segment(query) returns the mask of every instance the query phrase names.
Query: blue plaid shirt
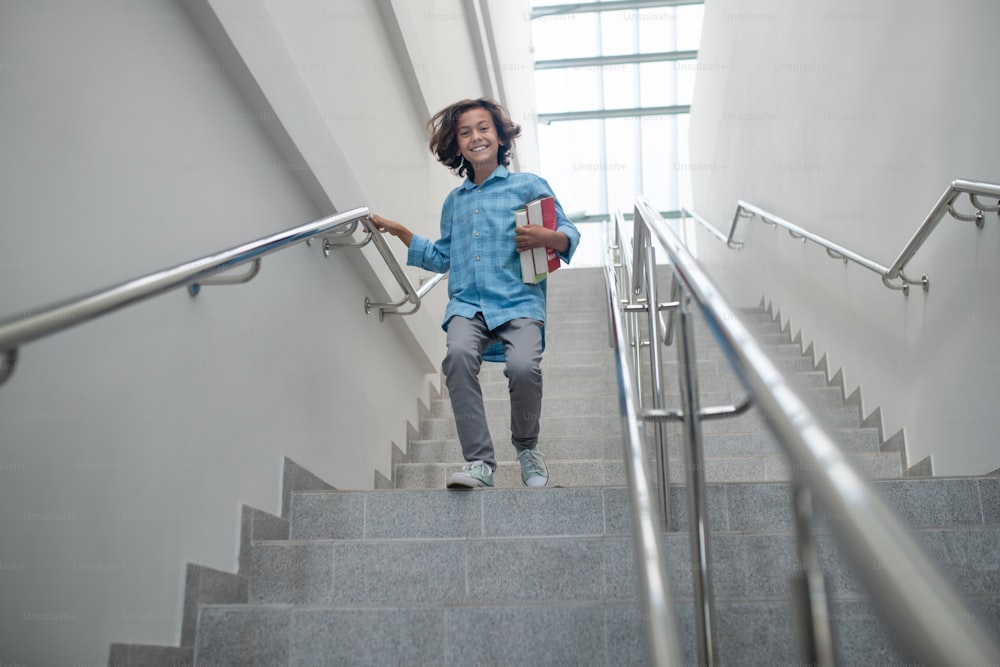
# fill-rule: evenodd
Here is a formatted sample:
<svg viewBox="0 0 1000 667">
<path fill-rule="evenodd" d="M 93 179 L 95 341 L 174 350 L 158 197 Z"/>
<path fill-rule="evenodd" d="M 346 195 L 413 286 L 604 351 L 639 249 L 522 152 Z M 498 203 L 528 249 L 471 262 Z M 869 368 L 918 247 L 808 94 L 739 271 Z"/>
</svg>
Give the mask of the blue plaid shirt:
<svg viewBox="0 0 1000 667">
<path fill-rule="evenodd" d="M 438 273 L 451 272 L 448 281 L 449 300 L 443 322 L 444 330 L 453 316 L 474 317 L 477 312 L 483 313 L 486 324 L 492 330 L 515 318 L 528 318 L 546 322 L 546 280 L 536 285 L 523 283 L 520 262 L 515 245 L 515 211 L 534 199 L 554 195 L 546 181 L 533 173 L 510 173 L 503 165 L 499 167 L 479 186 L 468 179 L 448 195 L 442 207 L 440 240 L 433 242 L 415 233 L 410 243 L 407 264 Z M 567 251 L 558 255 L 563 262 L 569 262 L 579 242 L 579 232 L 566 216 L 557 200 L 555 205 L 557 218 L 557 231 L 564 233 L 570 241 Z"/>
</svg>

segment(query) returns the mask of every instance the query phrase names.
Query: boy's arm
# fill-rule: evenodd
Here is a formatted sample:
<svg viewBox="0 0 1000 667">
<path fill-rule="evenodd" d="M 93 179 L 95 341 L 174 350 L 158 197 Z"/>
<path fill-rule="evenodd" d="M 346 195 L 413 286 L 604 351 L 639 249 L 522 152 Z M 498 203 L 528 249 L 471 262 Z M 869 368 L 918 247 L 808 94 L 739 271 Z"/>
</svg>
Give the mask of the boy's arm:
<svg viewBox="0 0 1000 667">
<path fill-rule="evenodd" d="M 552 248 L 558 252 L 564 253 L 569 249 L 570 241 L 567 235 L 557 230 L 552 230 L 540 225 L 529 224 L 520 226 L 515 229 L 515 246 L 519 251 L 531 248 L 546 247 Z"/>
<path fill-rule="evenodd" d="M 515 230 L 515 245 L 518 250 L 544 247 L 553 249 L 564 263 L 569 264 L 579 242 L 580 234 L 576 227 L 565 214 L 558 199 L 545 179 L 533 174 L 527 174 L 527 186 L 522 195 L 525 201 L 531 201 L 544 197 L 553 197 L 556 216 L 556 226 L 555 230 L 539 225 L 518 226 Z"/>
<path fill-rule="evenodd" d="M 370 218 L 380 232 L 388 233 L 400 239 L 408 247 L 407 264 L 438 273 L 447 273 L 450 268 L 450 260 L 448 254 L 450 239 L 443 236 L 437 243 L 432 243 L 426 238 L 414 233 L 402 224 L 372 213 Z"/>
<path fill-rule="evenodd" d="M 409 248 L 412 240 L 413 234 L 410 230 L 400 223 L 390 220 L 376 214 L 372 213 L 370 217 L 379 231 L 384 233 L 388 233 L 398 238 Z"/>
</svg>

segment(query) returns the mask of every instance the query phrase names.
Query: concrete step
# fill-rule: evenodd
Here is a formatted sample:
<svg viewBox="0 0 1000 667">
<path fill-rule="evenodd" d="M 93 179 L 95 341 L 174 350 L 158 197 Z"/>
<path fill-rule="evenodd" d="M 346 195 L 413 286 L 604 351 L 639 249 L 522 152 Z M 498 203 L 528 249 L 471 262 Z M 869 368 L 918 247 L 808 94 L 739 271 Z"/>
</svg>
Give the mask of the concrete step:
<svg viewBox="0 0 1000 667">
<path fill-rule="evenodd" d="M 593 394 L 602 394 L 613 397 L 617 401 L 617 373 L 614 364 L 562 367 L 556 368 L 543 363 L 543 382 L 546 397 L 555 392 L 577 391 L 580 395 Z M 788 378 L 804 391 L 821 390 L 829 400 L 821 398 L 816 403 L 842 402 L 842 388 L 829 385 L 824 371 L 812 371 L 797 374 Z M 710 373 L 700 372 L 698 379 L 699 392 L 716 393 L 737 393 L 742 397 L 745 393 L 742 383 L 734 373 Z M 493 364 L 483 367 L 480 376 L 480 383 L 486 398 L 499 398 L 507 396 L 507 379 L 501 368 Z M 667 393 L 677 395 L 679 390 L 676 376 L 669 373 L 664 376 L 664 388 Z M 643 376 L 643 392 L 647 397 L 650 393 L 648 377 Z M 442 383 L 442 398 L 448 398 L 447 387 Z M 709 362 L 714 371 L 717 367 L 716 362 Z"/>
<path fill-rule="evenodd" d="M 395 490 L 369 492 L 317 491 L 292 493 L 289 534 L 291 540 L 366 539 L 425 539 L 452 537 L 566 536 L 620 536 L 631 534 L 628 490 L 623 486 L 578 488 L 496 488 L 470 492 L 433 490 L 417 491 Z M 991 526 L 1000 528 L 1000 477 L 962 477 L 948 478 L 873 480 L 872 486 L 913 528 L 948 529 Z M 707 488 L 709 527 L 715 532 L 790 533 L 794 527 L 791 506 L 791 485 L 786 482 L 755 482 L 751 483 L 710 483 Z M 687 531 L 686 488 L 675 484 L 670 490 L 677 531 Z M 818 529 L 824 530 L 823 522 L 838 520 L 817 509 Z"/>
<path fill-rule="evenodd" d="M 706 482 L 790 481 L 793 469 L 782 454 L 768 455 L 720 456 L 704 456 L 704 471 Z M 626 483 L 626 474 L 621 458 L 582 459 L 558 460 L 546 455 L 546 463 L 550 477 L 550 486 L 575 487 L 598 485 L 621 485 Z M 395 484 L 397 489 L 444 489 L 448 476 L 462 468 L 460 449 L 455 449 L 454 462 L 414 463 L 399 463 L 395 465 Z M 899 453 L 874 453 L 853 453 L 848 455 L 862 474 L 871 479 L 898 478 L 902 472 Z M 522 486 L 519 463 L 506 459 L 513 459 L 513 447 L 498 447 L 498 462 L 494 477 L 495 486 L 499 488 L 514 488 Z M 670 483 L 685 483 L 687 466 L 682 456 L 671 458 L 669 473 Z M 510 451 L 509 455 L 500 454 L 506 450 Z"/>
<path fill-rule="evenodd" d="M 583 367 L 578 373 L 543 372 L 543 382 L 545 401 L 555 398 L 563 399 L 574 396 L 581 397 L 599 397 L 617 405 L 619 399 L 616 376 L 611 367 Z M 735 376 L 723 375 L 705 375 L 700 377 L 698 387 L 702 405 L 740 402 L 746 395 L 741 382 Z M 838 387 L 827 386 L 822 373 L 812 373 L 804 376 L 802 384 L 803 397 L 808 404 L 818 406 L 844 404 L 842 390 Z M 510 400 L 506 376 L 491 374 L 488 379 L 481 378 L 480 383 L 485 400 Z M 680 406 L 680 389 L 672 378 L 664 378 L 667 405 Z M 450 414 L 448 389 L 442 384 L 441 398 L 445 412 L 435 412 L 435 417 Z M 643 405 L 651 405 L 651 391 L 645 381 Z"/>
<path fill-rule="evenodd" d="M 760 433 L 770 432 L 764 416 L 756 408 L 752 408 L 743 414 L 729 418 L 704 421 L 702 427 L 704 433 L 735 433 L 739 432 Z M 861 423 L 860 407 L 852 405 L 830 406 L 816 412 L 815 416 L 831 429 L 858 428 Z"/>
<path fill-rule="evenodd" d="M 611 406 L 606 401 L 585 397 L 580 398 L 543 400 L 541 430 L 547 437 L 585 438 L 591 435 L 621 434 L 620 417 L 616 410 L 617 406 Z M 764 417 L 756 409 L 752 408 L 743 414 L 723 419 L 704 421 L 702 427 L 704 433 L 770 433 Z M 495 443 L 508 441 L 510 433 L 509 406 L 503 399 L 493 399 L 487 403 L 487 422 Z M 858 428 L 861 422 L 860 409 L 856 406 L 826 407 L 815 416 L 832 429 Z M 421 420 L 421 440 L 451 439 L 457 437 L 455 421 L 451 416 L 428 416 Z M 571 416 L 579 413 L 562 409 L 567 405 L 590 405 L 594 410 L 579 417 Z"/>
<path fill-rule="evenodd" d="M 602 340 L 578 341 L 572 345 L 550 341 L 547 335 L 542 367 L 553 372 L 559 369 L 580 366 L 605 366 L 612 370 L 615 366 L 615 358 L 612 349 Z M 816 372 L 816 366 L 812 359 L 803 355 L 797 343 L 777 346 L 767 346 L 767 352 L 773 352 L 772 361 L 782 372 L 791 374 Z M 696 359 L 700 374 L 734 374 L 724 354 L 719 349 L 705 345 L 696 346 Z M 677 363 L 675 348 L 665 347 L 661 355 L 665 376 L 676 375 Z M 495 375 L 502 376 L 503 364 L 487 362 L 483 364 L 481 375 L 490 371 Z M 648 352 L 644 347 L 643 354 L 645 360 L 648 356 Z"/>
<path fill-rule="evenodd" d="M 248 602 L 254 604 L 360 605 L 453 604 L 499 604 L 567 602 L 638 601 L 640 593 L 631 536 L 610 536 L 518 537 L 379 540 L 291 541 L 253 544 L 248 573 Z M 710 565 L 715 593 L 718 600 L 760 600 L 789 599 L 789 581 L 799 566 L 795 553 L 796 535 L 785 533 L 762 534 L 722 533 L 712 535 Z M 992 565 L 993 549 L 1000 539 L 1000 527 L 984 527 L 977 529 L 924 529 L 915 531 L 916 540 L 933 557 L 959 592 L 968 595 L 1000 595 L 1000 575 Z M 827 577 L 830 597 L 837 599 L 864 598 L 863 589 L 829 533 L 815 536 L 820 565 Z M 676 533 L 664 537 L 665 556 L 676 601 L 693 599 L 688 535 Z"/>
<path fill-rule="evenodd" d="M 583 351 L 611 351 L 606 317 L 583 321 L 576 321 L 568 324 L 560 320 L 554 321 L 550 319 L 546 326 L 546 351 L 550 353 L 558 351 L 562 352 Z M 773 332 L 756 335 L 758 342 L 775 357 L 794 356 L 801 356 L 803 352 L 800 344 L 792 342 L 787 333 Z M 694 348 L 698 359 L 711 358 L 724 360 L 725 356 L 719 347 L 713 333 L 709 330 L 695 327 Z M 663 348 L 663 357 L 670 358 L 676 357 L 676 346 L 672 344 Z M 643 341 L 648 340 L 648 335 L 644 334 Z"/>
<path fill-rule="evenodd" d="M 550 485 L 554 487 L 580 487 L 618 485 L 625 483 L 625 473 L 622 460 L 602 459 L 586 460 L 580 459 L 555 461 L 545 458 L 550 477 Z M 444 489 L 448 475 L 461 469 L 462 463 L 444 463 L 395 464 L 395 485 L 397 489 Z M 499 461 L 494 476 L 495 487 L 509 489 L 522 487 L 519 463 Z"/>
<path fill-rule="evenodd" d="M 623 440 L 619 434 L 583 439 L 543 436 L 539 440 L 538 446 L 548 459 L 555 460 L 590 459 L 620 459 L 623 455 Z M 460 441 L 453 439 L 411 441 L 407 450 L 407 463 L 439 463 L 443 462 L 462 463 Z M 497 448 L 496 452 L 498 460 L 512 462 L 516 459 L 513 447 L 503 446 Z"/>
<path fill-rule="evenodd" d="M 583 416 L 563 415 L 545 416 L 549 413 L 543 413 L 542 433 L 547 437 L 558 437 L 583 438 L 592 436 L 621 435 L 621 421 L 618 414 L 587 415 Z M 431 418 L 421 420 L 421 439 L 449 439 L 457 437 L 455 422 L 450 418 Z M 495 443 L 509 442 L 510 434 L 509 419 L 497 417 L 487 421 Z"/>
<path fill-rule="evenodd" d="M 379 607 L 316 605 L 305 607 L 278 605 L 206 606 L 202 608 L 195 664 L 249 667 L 344 664 L 373 666 L 404 665 L 453 666 L 476 664 L 517 665 L 589 665 L 640 666 L 649 665 L 643 642 L 641 613 L 636 603 L 548 603 L 515 605 L 403 605 Z M 747 667 L 800 664 L 795 649 L 795 620 L 787 602 L 770 600 L 735 602 L 722 600 L 717 606 L 719 664 Z M 830 607 L 837 624 L 837 652 L 842 664 L 862 666 L 908 664 L 891 642 L 869 603 L 864 600 L 836 600 Z M 695 664 L 693 604 L 679 602 L 676 611 L 685 664 Z M 986 611 L 1000 607 L 995 595 L 974 600 L 975 606 Z M 503 632 L 483 632 L 482 628 L 503 628 Z"/>
<path fill-rule="evenodd" d="M 623 441 L 619 435 L 592 436 L 584 439 L 553 437 L 543 434 L 539 442 L 539 448 L 552 460 L 593 459 L 620 459 L 623 455 Z M 780 455 L 780 450 L 771 434 L 755 433 L 723 433 L 704 435 L 704 454 L 706 458 Z M 407 453 L 407 463 L 461 463 L 461 449 L 457 438 L 448 439 L 411 441 Z M 833 434 L 843 446 L 845 451 L 856 453 L 879 453 L 877 430 L 869 428 L 859 429 L 841 429 Z M 671 461 L 683 461 L 683 437 L 676 427 L 668 430 L 668 450 Z M 496 454 L 499 461 L 515 461 L 513 447 L 498 447 Z"/>
<path fill-rule="evenodd" d="M 202 609 L 196 664 L 241 667 L 272 667 L 276 665 L 353 665 L 460 666 L 478 664 L 511 665 L 641 665 L 645 659 L 634 605 L 603 603 L 545 603 L 520 605 L 473 605 L 451 606 L 399 605 L 389 608 L 329 606 L 290 607 L 285 605 L 207 606 Z M 483 632 L 483 628 L 502 628 L 503 632 Z"/>
<path fill-rule="evenodd" d="M 547 391 L 542 403 L 541 418 L 545 418 L 559 415 L 580 414 L 594 415 L 619 414 L 618 402 L 605 395 L 550 395 Z M 488 420 L 500 419 L 509 420 L 510 412 L 510 401 L 508 396 L 496 398 L 484 398 L 483 404 Z M 431 402 L 428 419 L 454 419 L 454 414 L 450 400 L 437 399 Z"/>
</svg>

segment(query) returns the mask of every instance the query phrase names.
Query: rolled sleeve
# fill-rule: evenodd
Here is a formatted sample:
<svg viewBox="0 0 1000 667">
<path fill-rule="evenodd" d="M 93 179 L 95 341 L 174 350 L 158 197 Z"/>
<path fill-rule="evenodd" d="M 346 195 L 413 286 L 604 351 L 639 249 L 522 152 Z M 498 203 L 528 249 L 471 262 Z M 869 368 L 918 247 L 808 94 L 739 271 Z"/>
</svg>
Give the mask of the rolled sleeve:
<svg viewBox="0 0 1000 667">
<path fill-rule="evenodd" d="M 437 273 L 446 273 L 450 267 L 450 259 L 440 248 L 440 242 L 436 244 L 431 242 L 428 238 L 414 234 L 411 240 L 407 256 L 407 264 Z"/>
<path fill-rule="evenodd" d="M 557 223 L 556 231 L 564 233 L 569 241 L 569 246 L 566 251 L 562 252 L 557 251 L 557 255 L 563 263 L 569 264 L 574 254 L 579 243 L 580 237 L 579 231 L 576 227 L 568 218 L 565 214 L 557 198 L 554 195 Z"/>
</svg>

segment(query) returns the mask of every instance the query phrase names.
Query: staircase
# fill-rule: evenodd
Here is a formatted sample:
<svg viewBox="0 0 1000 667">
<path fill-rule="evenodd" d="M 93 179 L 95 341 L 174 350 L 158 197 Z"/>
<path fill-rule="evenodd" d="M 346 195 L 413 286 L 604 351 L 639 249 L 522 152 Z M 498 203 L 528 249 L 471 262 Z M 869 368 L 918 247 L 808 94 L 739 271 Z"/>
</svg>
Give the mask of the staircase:
<svg viewBox="0 0 1000 667">
<path fill-rule="evenodd" d="M 183 641 L 191 643 L 195 665 L 644 665 L 645 660 L 624 468 L 616 382 L 607 332 L 603 275 L 599 269 L 565 269 L 551 276 L 544 374 L 545 392 L 540 443 L 551 473 L 550 488 L 523 489 L 509 439 L 507 388 L 500 365 L 484 364 L 482 379 L 499 462 L 495 490 L 445 491 L 445 478 L 462 463 L 447 395 L 434 400 L 393 474 L 396 488 L 364 492 L 335 492 L 316 480 L 287 495 L 287 519 L 256 514 L 258 530 L 245 521 L 237 604 L 217 604 L 205 595 Z M 704 423 L 712 556 L 722 665 L 798 664 L 787 584 L 796 567 L 788 469 L 758 414 L 753 410 L 740 417 Z M 859 404 L 844 401 L 842 388 L 827 386 L 826 375 L 763 310 L 743 314 L 789 375 L 793 374 L 814 406 L 891 503 L 900 510 L 989 627 L 1000 626 L 1000 478 L 923 479 L 903 477 L 899 452 L 882 452 L 878 429 L 863 427 Z M 908 663 L 895 650 L 822 524 L 837 517 L 820 517 L 817 540 L 833 597 L 833 612 L 841 665 L 857 666 Z M 684 488 L 670 489 L 679 532 L 664 537 L 687 659 L 694 660 L 692 599 Z M 699 329 L 696 344 L 702 405 L 737 402 L 744 394 L 707 333 Z M 683 456 L 671 438 L 671 481 L 681 483 Z M 666 375 L 669 391 L 677 391 L 672 349 L 667 351 Z"/>
</svg>

